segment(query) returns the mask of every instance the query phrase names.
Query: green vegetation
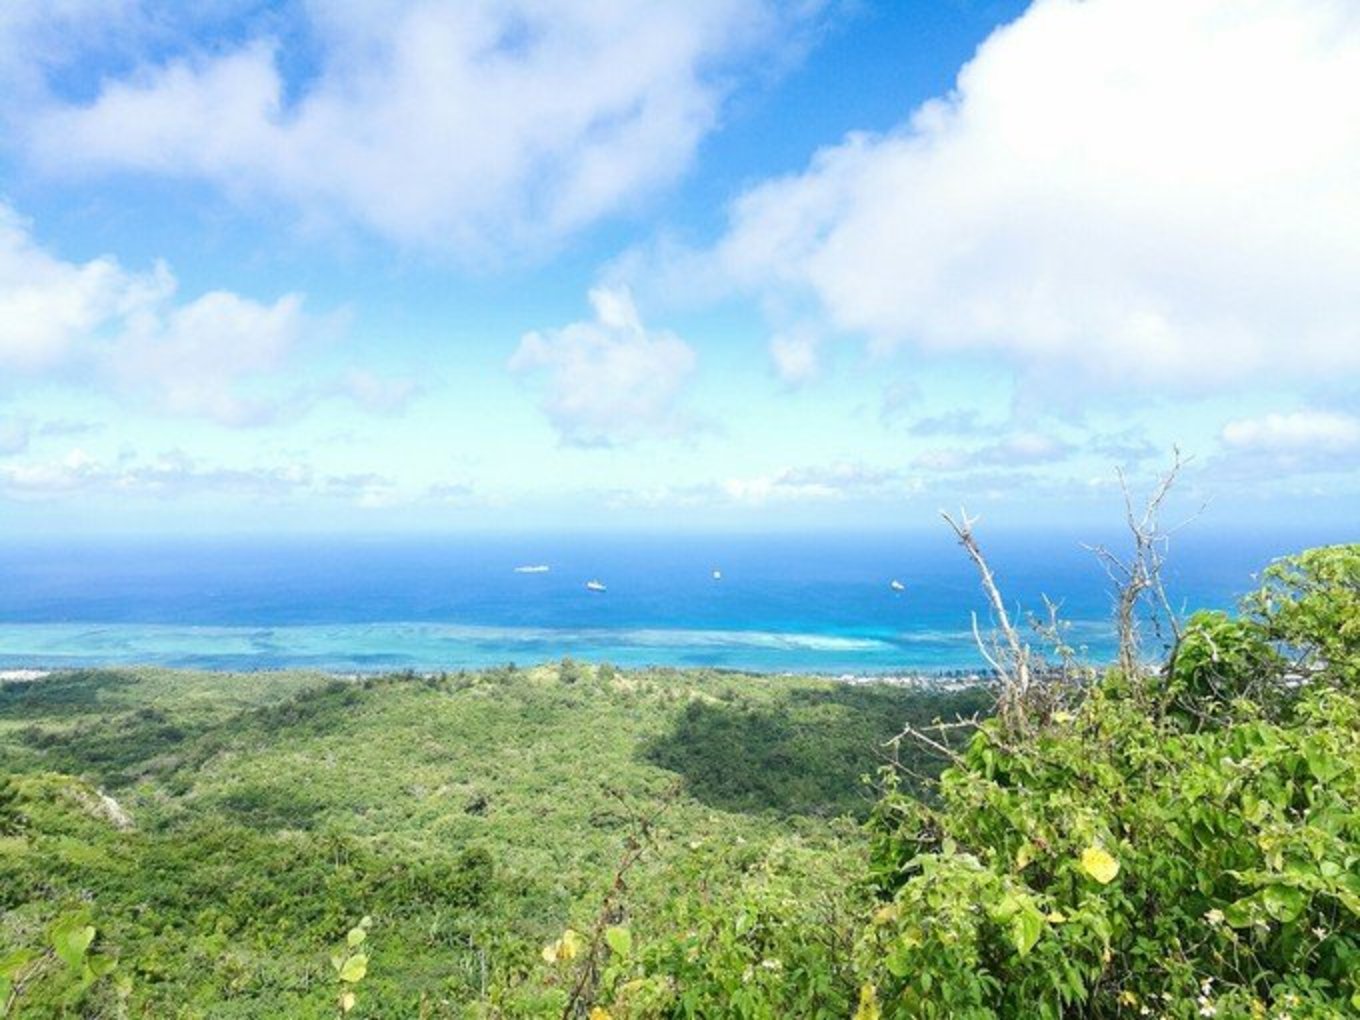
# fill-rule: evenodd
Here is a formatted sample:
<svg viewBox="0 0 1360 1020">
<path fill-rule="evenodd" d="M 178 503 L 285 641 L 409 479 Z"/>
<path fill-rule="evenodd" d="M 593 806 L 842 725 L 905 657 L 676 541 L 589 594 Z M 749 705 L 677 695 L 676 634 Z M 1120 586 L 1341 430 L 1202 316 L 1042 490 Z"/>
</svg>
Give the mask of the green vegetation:
<svg viewBox="0 0 1360 1020">
<path fill-rule="evenodd" d="M 986 718 L 990 696 L 691 671 L 624 671 L 572 662 L 529 670 L 349 681 L 299 674 L 234 676 L 138 671 L 68 673 L 0 689 L 0 989 L 19 1017 L 739 1017 L 743 1018 L 1338 1017 L 1360 1012 L 1360 546 L 1313 550 L 1272 566 L 1236 616 L 1201 612 L 1186 620 L 1167 662 L 1155 667 L 1042 677 L 1009 714 Z"/>
<path fill-rule="evenodd" d="M 609 1016 L 882 1017 L 1340 1017 L 1360 1013 L 1360 621 L 1360 546 L 1315 550 L 1272 566 L 1263 589 L 1245 599 L 1242 617 L 1198 613 L 1190 619 L 1167 665 L 1129 675 L 1109 672 L 1067 707 L 1075 692 L 1029 691 L 1029 710 L 980 723 L 963 748 L 940 748 L 951 759 L 929 798 L 902 788 L 895 769 L 867 827 L 869 846 L 862 881 L 849 887 L 815 876 L 815 865 L 772 854 L 718 904 L 693 895 L 677 900 L 671 914 L 684 933 L 645 942 L 606 974 L 599 997 Z M 742 867 L 721 856 L 690 874 L 689 888 Z"/>
<path fill-rule="evenodd" d="M 534 670 L 348 681 L 307 674 L 212 675 L 154 670 L 72 672 L 0 687 L 0 767 L 11 778 L 0 801 L 0 947 L 42 951 L 52 926 L 83 910 L 96 930 L 95 949 L 117 959 L 117 976 L 83 988 L 73 973 L 49 967 L 19 1001 L 19 1016 L 51 1016 L 62 1002 L 82 1002 L 69 1016 L 333 1017 L 338 993 L 330 956 L 362 917 L 369 917 L 364 980 L 352 988 L 355 1016 L 529 1015 L 553 1008 L 561 994 L 546 984 L 541 949 L 599 906 L 639 815 L 666 804 L 621 905 L 635 925 L 662 931 L 672 898 L 675 861 L 724 852 L 800 854 L 824 870 L 863 865 L 862 838 L 850 820 L 866 818 L 873 804 L 860 777 L 878 767 L 881 745 L 908 719 L 973 711 L 983 703 L 978 693 L 928 699 L 896 687 L 855 688 L 821 681 L 673 671 L 625 672 L 568 663 Z"/>
</svg>

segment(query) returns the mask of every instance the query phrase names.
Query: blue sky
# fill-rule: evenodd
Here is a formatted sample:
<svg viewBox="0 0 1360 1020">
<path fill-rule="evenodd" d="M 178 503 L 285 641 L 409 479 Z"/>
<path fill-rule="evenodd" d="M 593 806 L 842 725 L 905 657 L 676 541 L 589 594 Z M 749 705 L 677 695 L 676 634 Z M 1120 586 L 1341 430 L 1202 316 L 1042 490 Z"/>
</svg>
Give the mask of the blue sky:
<svg viewBox="0 0 1360 1020">
<path fill-rule="evenodd" d="M 1360 505 L 1360 12 L 1347 0 L 1069 0 L 560 2 L 271 3 L 237 0 L 191 5 L 143 0 L 12 0 L 0 10 L 0 520 L 11 535 L 77 531 L 406 530 L 519 527 L 736 528 L 912 526 L 961 501 L 997 522 L 1108 521 L 1119 512 L 1116 466 L 1144 481 L 1179 448 L 1192 456 L 1180 494 L 1224 526 L 1299 522 L 1346 527 Z"/>
</svg>

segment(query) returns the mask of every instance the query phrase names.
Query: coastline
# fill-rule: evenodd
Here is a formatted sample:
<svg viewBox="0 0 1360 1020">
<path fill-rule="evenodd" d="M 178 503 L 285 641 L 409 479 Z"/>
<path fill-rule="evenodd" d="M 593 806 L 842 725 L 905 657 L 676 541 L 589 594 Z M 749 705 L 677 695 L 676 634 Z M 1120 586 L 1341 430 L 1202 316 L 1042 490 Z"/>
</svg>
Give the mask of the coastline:
<svg viewBox="0 0 1360 1020">
<path fill-rule="evenodd" d="M 315 673 L 335 680 L 355 682 L 394 676 L 407 676 L 421 680 L 433 680 L 461 673 L 484 673 L 512 666 L 518 673 L 557 668 L 560 662 L 548 661 L 518 666 L 511 664 L 489 667 L 453 667 L 437 670 L 385 669 L 363 670 L 313 670 L 294 667 L 269 667 L 229 669 L 171 666 L 148 663 L 94 663 L 71 666 L 60 665 L 41 667 L 10 668 L 0 664 L 0 685 L 31 683 L 53 676 L 82 670 L 135 671 L 148 669 L 167 673 L 241 675 L 295 674 L 299 672 Z M 770 671 L 701 666 L 675 666 L 654 664 L 638 667 L 622 667 L 621 672 L 672 672 L 682 675 L 701 673 L 735 677 L 748 676 L 765 680 L 786 679 L 792 681 L 818 680 L 849 685 L 881 685 L 943 692 L 965 690 L 990 684 L 993 678 L 980 671 L 903 671 L 884 673 L 828 673 L 782 670 Z M 578 661 L 579 665 L 598 668 L 605 663 Z"/>
</svg>

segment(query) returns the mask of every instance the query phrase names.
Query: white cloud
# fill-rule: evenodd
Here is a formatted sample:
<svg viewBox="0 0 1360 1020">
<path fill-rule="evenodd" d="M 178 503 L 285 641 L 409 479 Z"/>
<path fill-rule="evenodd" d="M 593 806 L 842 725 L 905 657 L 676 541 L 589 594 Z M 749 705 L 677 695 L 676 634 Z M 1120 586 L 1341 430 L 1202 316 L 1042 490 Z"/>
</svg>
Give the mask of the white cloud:
<svg viewBox="0 0 1360 1020">
<path fill-rule="evenodd" d="M 91 335 L 112 322 L 126 320 L 154 308 L 174 291 L 173 279 L 162 264 L 146 274 L 126 273 L 113 258 L 103 257 L 81 264 L 63 261 L 46 252 L 32 240 L 26 223 L 11 209 L 0 202 L 0 368 L 8 373 L 41 370 L 66 359 L 74 342 Z"/>
<path fill-rule="evenodd" d="M 247 395 L 242 384 L 275 375 L 301 338 L 304 328 L 300 297 L 288 295 L 268 306 L 226 291 L 205 294 L 191 303 L 136 317 L 108 353 L 111 370 L 129 392 L 147 392 L 162 411 L 174 414 L 205 416 L 227 425 L 250 425 L 272 420 L 282 409 L 275 398 Z"/>
<path fill-rule="evenodd" d="M 510 370 L 519 373 L 548 373 L 542 407 L 566 444 L 594 446 L 630 441 L 649 435 L 678 435 L 694 424 L 678 410 L 679 397 L 697 361 L 693 349 L 672 333 L 646 329 L 627 290 L 597 288 L 588 295 L 595 314 L 594 320 L 573 323 L 562 328 L 526 334 L 509 362 Z"/>
<path fill-rule="evenodd" d="M 882 348 L 905 343 L 925 352 L 1001 354 L 1022 370 L 1063 381 L 1126 387 L 1205 389 L 1253 378 L 1312 380 L 1360 368 L 1360 329 L 1356 317 L 1360 271 L 1360 7 L 1351 0 L 1038 0 L 1019 20 L 994 34 L 961 72 L 954 93 L 920 107 L 902 127 L 883 135 L 858 134 L 818 153 L 804 172 L 758 185 L 734 203 L 728 231 L 710 254 L 727 279 L 779 305 L 812 297 L 830 330 L 865 335 Z"/>
<path fill-rule="evenodd" d="M 819 367 L 818 340 L 815 335 L 805 331 L 778 333 L 770 339 L 769 351 L 776 375 L 785 383 L 791 386 L 801 385 L 816 377 Z"/>
<path fill-rule="evenodd" d="M 732 86 L 731 58 L 788 41 L 791 30 L 821 5 L 760 0 L 703 0 L 600 3 L 596 0 L 468 0 L 454 4 L 412 0 L 378 6 L 314 1 L 295 9 L 300 20 L 277 38 L 253 37 L 234 50 L 189 53 L 108 82 L 89 105 L 50 102 L 27 121 L 26 146 L 39 164 L 60 172 L 124 169 L 203 178 L 239 195 L 259 195 L 346 217 L 389 237 L 474 254 L 549 244 L 599 217 L 615 213 L 686 170 L 698 141 L 717 124 L 722 101 Z M 297 46 L 317 71 L 299 83 L 280 70 L 299 61 Z"/>
<path fill-rule="evenodd" d="M 114 458 L 102 458 L 76 446 L 60 457 L 0 464 L 0 495 L 13 500 L 36 502 L 63 498 L 75 494 L 118 498 L 136 496 L 170 499 L 192 495 L 237 496 L 254 500 L 281 501 L 304 497 L 337 500 L 359 507 L 390 505 L 398 501 L 394 482 L 378 474 L 323 475 L 301 460 L 239 466 L 211 463 L 177 449 L 146 457 L 129 450 Z"/>
<path fill-rule="evenodd" d="M 288 294 L 269 305 L 225 291 L 212 291 L 186 303 L 175 301 L 176 282 L 168 267 L 158 263 L 150 272 L 131 272 L 107 255 L 82 263 L 64 261 L 34 242 L 25 223 L 9 208 L 0 203 L 0 371 L 8 382 L 24 376 L 59 374 L 88 378 L 167 413 L 207 417 L 228 424 L 249 424 L 269 418 L 277 409 L 270 400 L 246 394 L 249 384 L 274 374 L 305 332 L 300 297 Z"/>
<path fill-rule="evenodd" d="M 838 501 L 853 497 L 867 497 L 883 494 L 893 488 L 902 486 L 904 481 L 898 472 L 854 463 L 838 463 L 829 465 L 804 468 L 786 468 L 771 474 L 744 478 L 731 478 L 721 484 L 721 491 L 728 499 L 739 503 L 762 504 L 773 502 Z"/>
<path fill-rule="evenodd" d="M 956 471 L 980 467 L 1013 468 L 1055 462 L 1065 459 L 1072 451 L 1072 447 L 1064 441 L 1043 433 L 1028 431 L 1021 431 L 1007 436 L 999 441 L 969 450 L 954 448 L 927 449 L 911 460 L 914 467 L 938 471 Z"/>
<path fill-rule="evenodd" d="M 1346 413 L 1321 411 L 1299 411 L 1290 413 L 1271 413 L 1261 417 L 1233 420 L 1222 428 L 1221 439 L 1226 446 L 1235 450 L 1271 453 L 1340 453 L 1360 449 L 1360 418 Z"/>
</svg>

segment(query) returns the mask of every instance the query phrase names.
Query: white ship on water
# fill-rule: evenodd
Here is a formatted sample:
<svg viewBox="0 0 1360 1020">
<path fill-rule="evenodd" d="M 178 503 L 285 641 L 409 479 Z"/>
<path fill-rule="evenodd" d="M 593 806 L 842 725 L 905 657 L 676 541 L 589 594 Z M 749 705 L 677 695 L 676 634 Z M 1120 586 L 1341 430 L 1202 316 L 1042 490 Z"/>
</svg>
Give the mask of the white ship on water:
<svg viewBox="0 0 1360 1020">
<path fill-rule="evenodd" d="M 898 580 L 895 579 L 890 582 L 891 589 L 896 592 L 900 592 L 905 590 L 905 585 Z"/>
<path fill-rule="evenodd" d="M 595 592 L 604 592 L 607 590 L 605 585 L 601 582 L 597 580 L 590 580 L 585 583 L 585 587 L 589 590 Z"/>
<path fill-rule="evenodd" d="M 524 565 L 513 568 L 515 573 L 526 574 L 531 574 L 546 573 L 550 571 L 549 565 Z"/>
</svg>

